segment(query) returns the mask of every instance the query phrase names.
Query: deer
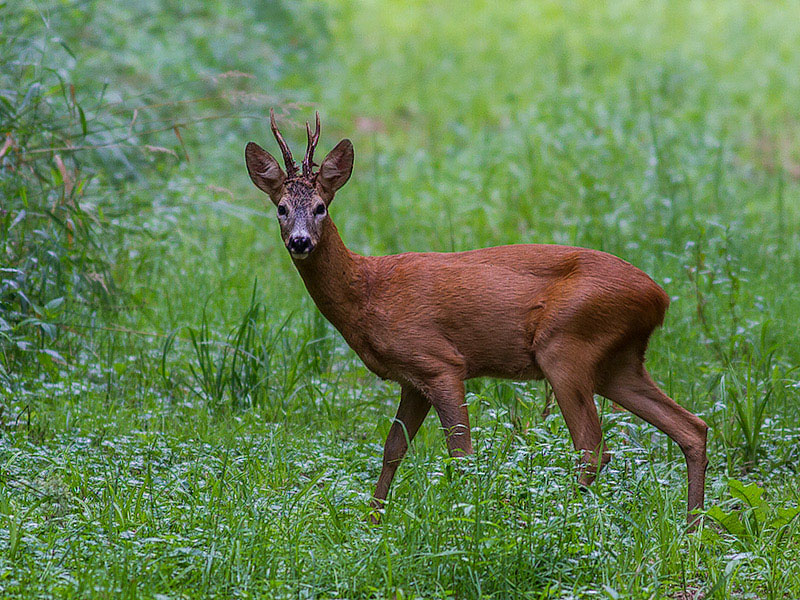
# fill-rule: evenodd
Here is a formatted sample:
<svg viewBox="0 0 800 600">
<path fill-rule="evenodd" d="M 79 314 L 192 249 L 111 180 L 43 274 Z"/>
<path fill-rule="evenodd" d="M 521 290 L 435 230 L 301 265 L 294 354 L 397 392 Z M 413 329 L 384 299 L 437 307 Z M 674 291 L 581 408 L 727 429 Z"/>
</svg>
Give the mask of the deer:
<svg viewBox="0 0 800 600">
<path fill-rule="evenodd" d="M 270 110 L 270 127 L 284 159 L 285 172 L 271 154 L 252 141 L 245 146 L 245 160 L 250 180 L 274 202 L 282 240 L 313 302 L 373 374 L 400 384 L 400 403 L 384 444 L 382 466 L 371 502 L 371 520 L 379 523 L 395 473 L 431 407 L 437 413 L 450 457 L 473 455 L 464 381 L 487 376 L 521 381 L 546 379 L 552 388 L 578 457 L 578 485 L 586 489 L 612 456 L 604 444 L 594 393 L 603 396 L 659 429 L 677 444 L 686 459 L 688 485 L 687 519 L 689 531 L 697 525 L 704 502 L 707 424 L 672 399 L 658 387 L 643 364 L 651 333 L 662 325 L 670 300 L 664 290 L 642 271 L 618 257 L 598 250 L 549 244 L 517 244 L 454 252 L 412 252 L 383 256 L 362 256 L 346 248 L 328 211 L 336 193 L 351 178 L 355 151 L 349 138 L 341 140 L 318 165 L 313 158 L 320 134 L 320 119 L 317 111 L 314 133 L 306 121 L 307 149 L 299 168 Z"/>
</svg>

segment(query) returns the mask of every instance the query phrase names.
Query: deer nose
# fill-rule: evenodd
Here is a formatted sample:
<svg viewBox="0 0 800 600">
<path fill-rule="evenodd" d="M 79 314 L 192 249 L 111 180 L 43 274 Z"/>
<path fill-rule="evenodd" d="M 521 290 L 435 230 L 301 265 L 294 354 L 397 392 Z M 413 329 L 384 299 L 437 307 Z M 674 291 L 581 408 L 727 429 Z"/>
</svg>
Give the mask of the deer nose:
<svg viewBox="0 0 800 600">
<path fill-rule="evenodd" d="M 314 248 L 310 237 L 306 235 L 291 236 L 287 245 L 288 250 L 293 254 L 298 255 L 306 255 Z"/>
</svg>

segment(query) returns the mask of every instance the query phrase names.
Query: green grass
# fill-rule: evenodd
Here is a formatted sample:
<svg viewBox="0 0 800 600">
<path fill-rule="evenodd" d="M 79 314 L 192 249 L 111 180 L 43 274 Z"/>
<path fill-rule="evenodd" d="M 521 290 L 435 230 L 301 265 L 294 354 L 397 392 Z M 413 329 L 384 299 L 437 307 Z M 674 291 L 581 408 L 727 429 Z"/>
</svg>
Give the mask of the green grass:
<svg viewBox="0 0 800 600">
<path fill-rule="evenodd" d="M 0 160 L 0 597 L 276 598 L 800 598 L 800 299 L 800 22 L 794 2 L 502 3 L 261 2 L 47 1 L 26 7 L 0 1 L 0 124 L 19 146 Z M 574 451 L 558 409 L 544 419 L 545 386 L 480 379 L 467 385 L 476 457 L 451 461 L 434 417 L 426 421 L 396 479 L 381 526 L 367 526 L 365 516 L 400 389 L 371 375 L 314 308 L 279 239 L 272 209 L 247 179 L 242 148 L 250 139 L 274 150 L 265 116 L 273 105 L 296 154 L 304 148 L 303 122 L 321 111 L 321 156 L 344 136 L 355 142 L 356 171 L 330 209 L 348 247 L 363 253 L 462 249 L 517 242 L 571 243 L 613 252 L 650 273 L 673 297 L 665 325 L 653 339 L 647 366 L 669 394 L 710 423 L 707 521 L 701 532 L 685 533 L 685 464 L 678 448 L 659 432 L 598 398 L 613 460 L 588 493 L 577 490 Z M 67 193 L 55 154 L 87 184 Z M 58 223 L 78 219 L 70 235 Z"/>
</svg>

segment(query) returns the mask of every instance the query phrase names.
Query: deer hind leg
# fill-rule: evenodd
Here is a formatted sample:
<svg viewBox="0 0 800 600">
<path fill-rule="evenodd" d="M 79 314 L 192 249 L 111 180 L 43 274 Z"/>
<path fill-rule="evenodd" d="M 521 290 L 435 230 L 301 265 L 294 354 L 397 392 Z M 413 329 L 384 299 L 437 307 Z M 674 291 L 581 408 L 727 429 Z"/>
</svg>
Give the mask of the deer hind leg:
<svg viewBox="0 0 800 600">
<path fill-rule="evenodd" d="M 426 395 L 436 411 L 445 434 L 448 449 L 450 456 L 461 456 L 473 454 L 469 421 L 468 410 L 465 400 L 465 390 L 463 381 L 455 376 L 442 376 L 430 381 L 426 387 Z"/>
<path fill-rule="evenodd" d="M 401 399 L 396 416 L 388 434 L 384 447 L 383 464 L 371 505 L 376 511 L 382 508 L 396 471 L 406 453 L 408 446 L 415 436 L 428 413 L 431 405 L 419 391 L 404 385 L 401 390 Z M 378 513 L 372 513 L 371 519 L 375 524 L 380 520 Z"/>
<path fill-rule="evenodd" d="M 599 417 L 593 396 L 593 368 L 586 368 L 586 363 L 574 364 L 559 364 L 555 357 L 551 363 L 546 353 L 538 360 L 544 373 L 552 387 L 555 397 L 570 433 L 575 449 L 582 452 L 579 483 L 584 486 L 590 486 L 603 466 L 609 462 L 610 454 L 605 451 Z M 583 357 L 591 356 L 588 352 L 579 355 Z"/>
<path fill-rule="evenodd" d="M 708 463 L 706 453 L 707 425 L 703 420 L 679 405 L 669 397 L 655 384 L 643 365 L 640 356 L 632 353 L 606 380 L 598 391 L 605 396 L 656 427 L 676 442 L 684 454 L 687 465 L 688 491 L 688 521 L 691 526 L 697 517 L 691 513 L 695 509 L 702 509 L 704 501 L 705 471 Z"/>
</svg>

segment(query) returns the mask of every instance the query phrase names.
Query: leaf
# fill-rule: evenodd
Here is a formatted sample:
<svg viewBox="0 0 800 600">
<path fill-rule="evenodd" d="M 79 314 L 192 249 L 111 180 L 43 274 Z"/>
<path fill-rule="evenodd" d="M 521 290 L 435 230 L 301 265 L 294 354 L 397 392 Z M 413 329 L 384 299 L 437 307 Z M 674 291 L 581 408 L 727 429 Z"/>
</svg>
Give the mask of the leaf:
<svg viewBox="0 0 800 600">
<path fill-rule="evenodd" d="M 740 520 L 738 512 L 725 512 L 718 506 L 713 506 L 705 513 L 719 523 L 724 528 L 730 533 L 737 535 L 741 535 L 746 533 L 745 527 Z"/>
<path fill-rule="evenodd" d="M 789 524 L 796 516 L 800 515 L 800 507 L 793 507 L 789 508 L 777 508 L 777 514 L 772 522 L 772 526 L 779 527 Z"/>
<path fill-rule="evenodd" d="M 735 479 L 730 479 L 728 483 L 730 491 L 732 496 L 744 502 L 751 508 L 756 508 L 765 502 L 761 498 L 765 490 L 754 483 L 746 485 Z"/>
<path fill-rule="evenodd" d="M 73 52 L 61 38 L 57 38 L 57 41 L 73 59 L 77 59 L 74 53 Z"/>
<path fill-rule="evenodd" d="M 9 231 L 22 220 L 24 219 L 27 213 L 24 209 L 22 211 L 21 209 L 7 229 L 7 231 Z"/>
<path fill-rule="evenodd" d="M 757 524 L 760 528 L 766 525 L 771 525 L 774 519 L 769 518 L 772 512 L 768 504 L 762 500 L 761 503 L 752 509 L 752 513 L 755 519 Z"/>
<path fill-rule="evenodd" d="M 8 115 L 12 115 L 14 113 L 13 106 L 10 101 L 6 98 L 0 94 L 0 108 L 5 108 L 2 112 Z"/>
<path fill-rule="evenodd" d="M 33 82 L 28 89 L 20 105 L 17 110 L 18 115 L 25 110 L 35 96 L 38 96 L 39 92 L 41 88 L 41 84 L 37 82 Z"/>
<path fill-rule="evenodd" d="M 65 300 L 63 296 L 49 301 L 44 307 L 46 311 L 54 311 L 63 305 Z"/>
<path fill-rule="evenodd" d="M 83 110 L 81 106 L 77 104 L 81 126 L 83 137 L 87 136 L 87 131 L 88 131 L 86 118 Z"/>
<path fill-rule="evenodd" d="M 713 545 L 721 541 L 721 536 L 713 529 L 709 527 L 705 527 L 702 531 L 701 536 L 701 541 L 705 544 Z"/>
<path fill-rule="evenodd" d="M 56 333 L 57 331 L 56 326 L 51 323 L 39 322 L 38 324 L 42 331 L 47 335 L 50 340 L 54 340 L 56 337 Z"/>
</svg>

